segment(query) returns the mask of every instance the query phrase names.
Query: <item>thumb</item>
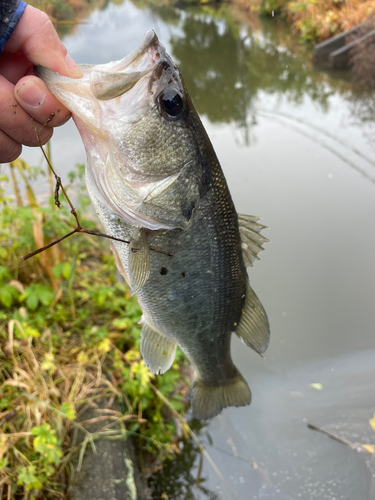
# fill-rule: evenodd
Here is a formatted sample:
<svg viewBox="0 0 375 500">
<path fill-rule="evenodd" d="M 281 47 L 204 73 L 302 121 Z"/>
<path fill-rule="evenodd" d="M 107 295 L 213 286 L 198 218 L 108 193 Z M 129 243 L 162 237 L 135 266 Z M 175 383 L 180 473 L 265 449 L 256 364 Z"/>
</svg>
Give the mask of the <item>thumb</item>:
<svg viewBox="0 0 375 500">
<path fill-rule="evenodd" d="M 34 65 L 41 65 L 64 76 L 66 76 L 78 78 L 82 76 L 82 72 L 68 54 L 66 49 L 60 40 L 49 17 L 43 12 L 29 5 L 27 5 L 11 37 L 4 47 L 4 50 L 15 53 L 20 52 Z"/>
</svg>

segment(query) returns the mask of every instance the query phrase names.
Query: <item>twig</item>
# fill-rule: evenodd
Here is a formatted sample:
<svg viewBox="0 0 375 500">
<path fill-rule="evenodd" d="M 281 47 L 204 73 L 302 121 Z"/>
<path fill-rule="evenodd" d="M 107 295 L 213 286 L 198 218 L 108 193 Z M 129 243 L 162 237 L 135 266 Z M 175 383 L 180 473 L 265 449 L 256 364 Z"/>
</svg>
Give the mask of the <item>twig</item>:
<svg viewBox="0 0 375 500">
<path fill-rule="evenodd" d="M 200 450 L 199 461 L 199 463 L 197 475 L 196 485 L 196 489 L 198 489 L 200 485 L 201 479 L 202 470 L 203 466 L 203 454 Z"/>
<path fill-rule="evenodd" d="M 71 209 L 71 214 L 75 217 L 77 227 L 62 237 L 53 241 L 46 245 L 32 252 L 20 257 L 23 262 L 30 258 L 59 243 L 63 240 L 71 236 L 76 233 L 83 233 L 113 240 L 128 244 L 130 244 L 130 241 L 119 238 L 96 231 L 89 230 L 82 227 L 79 220 L 77 212 L 66 192 L 61 180 L 55 171 L 47 155 L 42 146 L 39 134 L 52 119 L 55 113 L 52 113 L 43 126 L 38 131 L 33 118 L 31 118 L 38 143 L 41 150 L 50 170 L 54 175 L 56 182 L 54 193 L 55 204 L 59 209 L 61 205 L 59 198 L 59 191 L 61 190 Z M 150 250 L 158 253 L 172 257 L 173 253 L 169 253 L 150 247 Z"/>
<path fill-rule="evenodd" d="M 354 443 L 350 441 L 346 440 L 328 432 L 312 424 L 307 423 L 307 427 L 310 429 L 318 432 L 333 440 L 342 444 L 358 452 L 362 452 L 366 451 L 367 453 L 371 453 L 367 448 L 366 450 L 366 445 L 364 445 L 360 443 Z"/>
<path fill-rule="evenodd" d="M 307 427 L 310 429 L 318 432 L 340 443 L 352 448 L 353 447 L 353 443 L 344 439 L 340 438 L 336 436 L 335 435 L 323 430 L 312 424 L 309 424 L 308 422 Z"/>
<path fill-rule="evenodd" d="M 59 208 L 61 207 L 61 204 L 59 200 L 59 190 L 61 186 L 61 179 L 60 177 L 56 177 L 56 186 L 54 192 L 55 205 Z"/>
<path fill-rule="evenodd" d="M 25 255 L 20 257 L 20 259 L 24 261 L 38 254 L 51 247 L 60 242 L 66 238 L 77 232 L 78 232 L 78 228 L 75 228 L 74 230 L 60 238 L 51 242 L 48 244 L 36 250 Z"/>
</svg>

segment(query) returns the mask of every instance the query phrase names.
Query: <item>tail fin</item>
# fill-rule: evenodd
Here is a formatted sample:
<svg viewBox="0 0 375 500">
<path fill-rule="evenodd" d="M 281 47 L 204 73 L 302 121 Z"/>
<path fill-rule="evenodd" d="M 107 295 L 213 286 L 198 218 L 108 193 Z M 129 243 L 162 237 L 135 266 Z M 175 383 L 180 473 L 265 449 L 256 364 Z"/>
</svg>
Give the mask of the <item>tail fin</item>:
<svg viewBox="0 0 375 500">
<path fill-rule="evenodd" d="M 235 375 L 225 385 L 217 386 L 211 386 L 199 380 L 195 380 L 193 387 L 193 395 L 192 408 L 194 417 L 200 419 L 210 419 L 219 414 L 224 408 L 232 406 L 246 406 L 250 404 L 251 400 L 251 392 L 247 383 L 237 369 Z"/>
</svg>

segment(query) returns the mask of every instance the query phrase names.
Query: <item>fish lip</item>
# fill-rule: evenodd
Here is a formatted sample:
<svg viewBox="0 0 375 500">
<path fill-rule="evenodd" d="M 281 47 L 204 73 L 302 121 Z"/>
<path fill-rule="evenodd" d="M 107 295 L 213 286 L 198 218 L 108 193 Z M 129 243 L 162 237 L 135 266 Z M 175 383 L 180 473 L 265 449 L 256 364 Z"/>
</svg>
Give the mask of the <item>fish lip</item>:
<svg viewBox="0 0 375 500">
<path fill-rule="evenodd" d="M 140 46 L 123 59 L 121 60 L 127 63 L 125 67 L 127 67 L 143 56 L 152 46 L 159 44 L 158 38 L 154 30 L 150 29 L 145 34 L 142 41 Z M 121 68 L 124 69 L 126 68 Z"/>
<path fill-rule="evenodd" d="M 116 62 L 111 62 L 106 64 L 98 65 L 76 64 L 81 70 L 83 74 L 81 78 L 72 78 L 61 75 L 43 66 L 33 66 L 34 74 L 45 82 L 48 83 L 53 75 L 55 83 L 74 82 L 79 82 L 85 79 L 85 76 L 91 73 L 91 67 L 100 68 L 100 70 L 105 71 L 110 66 L 112 66 L 111 71 L 114 72 L 122 72 L 141 59 L 150 48 L 160 46 L 157 48 L 162 48 L 158 38 L 154 30 L 151 29 L 146 32 L 140 45 L 124 58 Z M 159 51 L 156 50 L 152 62 L 155 63 L 156 59 L 160 57 Z"/>
</svg>

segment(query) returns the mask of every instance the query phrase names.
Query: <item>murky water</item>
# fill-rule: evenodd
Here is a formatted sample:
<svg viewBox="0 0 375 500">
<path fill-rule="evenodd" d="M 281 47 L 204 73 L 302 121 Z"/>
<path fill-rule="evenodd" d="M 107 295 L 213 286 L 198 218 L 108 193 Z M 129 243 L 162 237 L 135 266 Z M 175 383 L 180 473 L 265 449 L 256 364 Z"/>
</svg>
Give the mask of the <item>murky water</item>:
<svg viewBox="0 0 375 500">
<path fill-rule="evenodd" d="M 109 4 L 63 40 L 76 62 L 98 63 L 121 58 L 138 45 L 145 31 L 152 27 L 180 66 L 189 90 L 219 157 L 238 211 L 263 217 L 263 222 L 271 228 L 265 234 L 271 241 L 250 275 L 252 284 L 268 313 L 271 325 L 271 343 L 264 360 L 233 338 L 233 359 L 252 387 L 253 401 L 250 407 L 226 410 L 199 434 L 228 485 L 229 493 L 208 462 L 204 459 L 200 487 L 195 486 L 200 457 L 190 444 L 169 468 L 153 481 L 154 499 L 297 499 L 375 500 L 375 462 L 370 454 L 360 453 L 307 428 L 306 423 L 310 422 L 354 443 L 375 444 L 375 433 L 368 423 L 375 411 L 375 93 L 354 88 L 346 75 L 330 75 L 312 67 L 309 53 L 296 46 L 286 30 L 275 23 L 246 24 L 238 13 L 230 8 L 194 10 L 150 7 L 144 0 L 133 4 L 127 1 L 120 5 Z M 54 163 L 60 173 L 70 171 L 74 163 L 85 161 L 84 149 L 71 122 L 56 132 L 52 148 Z M 40 153 L 27 151 L 26 158 L 35 163 L 39 161 Z"/>
</svg>

